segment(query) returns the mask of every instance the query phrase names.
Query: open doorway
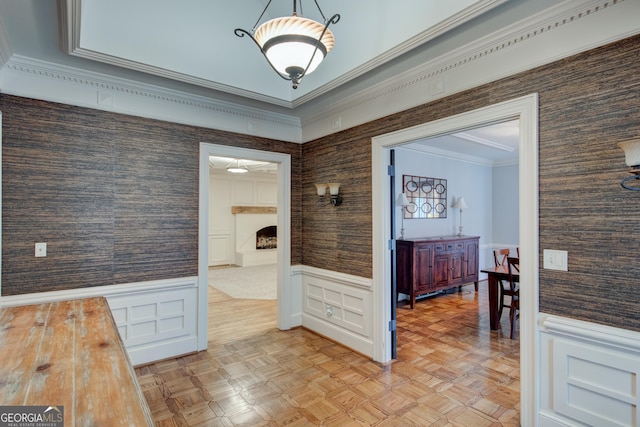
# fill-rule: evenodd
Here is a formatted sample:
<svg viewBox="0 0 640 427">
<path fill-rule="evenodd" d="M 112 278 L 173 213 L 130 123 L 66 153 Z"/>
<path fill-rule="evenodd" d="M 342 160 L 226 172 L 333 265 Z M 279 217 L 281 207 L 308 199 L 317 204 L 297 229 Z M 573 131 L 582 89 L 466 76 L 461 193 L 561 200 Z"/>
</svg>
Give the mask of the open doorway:
<svg viewBox="0 0 640 427">
<path fill-rule="evenodd" d="M 199 249 L 198 292 L 198 341 L 199 351 L 207 348 L 209 328 L 208 303 L 210 251 L 210 242 L 209 233 L 211 192 L 210 171 L 212 156 L 240 159 L 255 162 L 273 163 L 277 168 L 276 179 L 277 195 L 276 224 L 278 240 L 276 251 L 276 289 L 277 301 L 276 305 L 277 319 L 276 325 L 280 329 L 289 329 L 291 325 L 290 314 L 291 310 L 290 247 L 290 224 L 291 162 L 290 155 L 263 151 L 211 144 L 201 143 L 200 150 L 200 168 Z"/>
<path fill-rule="evenodd" d="M 539 362 L 536 318 L 538 310 L 538 254 L 537 143 L 537 124 L 538 118 L 537 93 L 527 96 L 410 128 L 375 137 L 372 141 L 373 213 L 373 251 L 374 322 L 375 342 L 380 342 L 374 348 L 374 358 L 381 362 L 389 362 L 391 353 L 391 335 L 389 324 L 391 318 L 390 271 L 390 259 L 388 245 L 384 244 L 391 236 L 389 213 L 391 208 L 389 201 L 390 189 L 386 178 L 390 150 L 408 142 L 478 127 L 486 124 L 518 119 L 520 123 L 519 156 L 519 236 L 521 255 L 521 299 L 520 332 L 521 364 L 520 368 L 521 390 L 521 419 L 524 424 L 534 424 L 538 404 L 538 388 Z"/>
<path fill-rule="evenodd" d="M 210 156 L 209 161 L 210 184 L 209 213 L 209 345 L 222 345 L 272 331 L 276 328 L 277 316 L 277 248 L 278 241 L 277 218 L 277 181 L 278 163 L 218 156 Z"/>
</svg>

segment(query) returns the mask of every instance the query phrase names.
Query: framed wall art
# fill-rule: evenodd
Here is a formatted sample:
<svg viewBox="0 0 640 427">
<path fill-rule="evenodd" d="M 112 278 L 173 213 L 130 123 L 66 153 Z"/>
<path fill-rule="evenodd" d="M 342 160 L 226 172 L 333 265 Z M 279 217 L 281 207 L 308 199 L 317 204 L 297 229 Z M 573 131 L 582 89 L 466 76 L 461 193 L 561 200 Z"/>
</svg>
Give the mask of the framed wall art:
<svg viewBox="0 0 640 427">
<path fill-rule="evenodd" d="M 403 218 L 408 219 L 433 218 L 447 218 L 447 179 L 407 175 L 403 175 L 403 191 L 408 199 L 409 205 L 405 206 L 403 210 Z"/>
</svg>

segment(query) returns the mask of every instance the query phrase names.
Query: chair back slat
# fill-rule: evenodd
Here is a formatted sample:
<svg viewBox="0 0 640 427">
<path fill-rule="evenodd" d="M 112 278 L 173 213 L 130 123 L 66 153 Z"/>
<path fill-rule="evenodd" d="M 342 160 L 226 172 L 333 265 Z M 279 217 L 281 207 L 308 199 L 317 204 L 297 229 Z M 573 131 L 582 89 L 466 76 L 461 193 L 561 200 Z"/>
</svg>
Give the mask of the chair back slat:
<svg viewBox="0 0 640 427">
<path fill-rule="evenodd" d="M 504 249 L 494 250 L 493 252 L 495 265 L 496 267 L 501 266 L 505 266 L 506 268 L 507 263 L 507 259 L 511 251 L 507 248 Z"/>
<path fill-rule="evenodd" d="M 515 291 L 518 281 L 514 279 L 514 273 L 518 273 L 516 274 L 519 275 L 519 258 L 513 257 L 507 257 L 508 270 L 508 274 L 511 290 Z"/>
</svg>

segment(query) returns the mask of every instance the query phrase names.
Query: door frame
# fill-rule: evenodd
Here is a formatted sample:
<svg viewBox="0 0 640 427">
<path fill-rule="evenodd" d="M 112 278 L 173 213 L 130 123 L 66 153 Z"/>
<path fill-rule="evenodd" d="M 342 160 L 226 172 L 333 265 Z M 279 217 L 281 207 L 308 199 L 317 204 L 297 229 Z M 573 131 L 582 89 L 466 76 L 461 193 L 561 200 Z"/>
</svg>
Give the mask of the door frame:
<svg viewBox="0 0 640 427">
<path fill-rule="evenodd" d="M 291 311 L 292 313 L 291 254 L 291 156 L 287 154 L 221 145 L 201 142 L 199 158 L 199 221 L 198 244 L 198 309 L 197 324 L 198 350 L 206 350 L 208 343 L 208 254 L 209 210 L 209 156 L 218 156 L 240 158 L 248 160 L 266 161 L 278 164 L 277 181 L 277 225 L 278 229 L 277 262 L 277 327 L 283 331 L 292 327 Z"/>
<path fill-rule="evenodd" d="M 372 137 L 372 153 L 373 299 L 374 360 L 384 363 L 390 362 L 391 348 L 391 334 L 388 327 L 391 318 L 389 285 L 390 270 L 389 251 L 387 243 L 391 238 L 389 215 L 389 197 L 390 191 L 387 176 L 390 149 L 423 138 L 434 137 L 507 120 L 519 119 L 519 240 L 522 253 L 520 335 L 521 422 L 525 425 L 537 425 L 537 416 L 539 405 L 540 376 L 539 335 L 537 320 L 539 310 L 538 301 L 539 234 L 538 229 L 538 93 L 533 94 L 379 136 Z"/>
</svg>

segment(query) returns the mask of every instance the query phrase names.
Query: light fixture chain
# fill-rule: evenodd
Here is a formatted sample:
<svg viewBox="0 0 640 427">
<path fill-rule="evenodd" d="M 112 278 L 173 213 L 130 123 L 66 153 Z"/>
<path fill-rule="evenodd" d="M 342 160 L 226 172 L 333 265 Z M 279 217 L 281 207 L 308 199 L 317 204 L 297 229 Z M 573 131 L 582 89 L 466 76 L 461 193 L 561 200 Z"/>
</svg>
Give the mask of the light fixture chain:
<svg viewBox="0 0 640 427">
<path fill-rule="evenodd" d="M 266 12 L 266 11 L 271 3 L 272 0 L 269 0 L 266 6 L 260 15 L 258 19 L 254 25 L 251 31 L 252 34 L 254 34 L 257 27 Z M 294 7 L 295 5 L 295 0 L 294 1 Z"/>
<path fill-rule="evenodd" d="M 322 17 L 324 23 L 328 22 L 327 21 L 326 18 L 321 9 L 317 1 L 318 0 L 314 0 L 314 2 L 316 5 Z"/>
</svg>

